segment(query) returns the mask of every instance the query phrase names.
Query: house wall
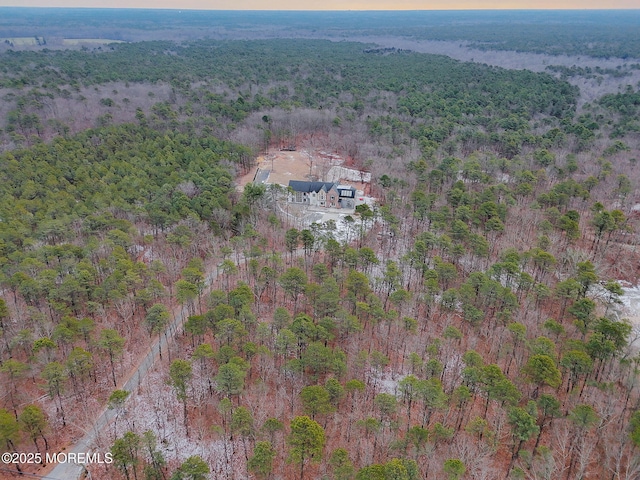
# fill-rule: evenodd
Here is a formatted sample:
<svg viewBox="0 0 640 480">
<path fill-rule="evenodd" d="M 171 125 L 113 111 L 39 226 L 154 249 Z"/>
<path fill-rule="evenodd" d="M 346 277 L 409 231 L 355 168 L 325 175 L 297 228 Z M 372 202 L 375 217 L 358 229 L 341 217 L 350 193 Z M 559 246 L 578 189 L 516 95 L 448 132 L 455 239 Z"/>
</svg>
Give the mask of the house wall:
<svg viewBox="0 0 640 480">
<path fill-rule="evenodd" d="M 338 199 L 339 197 L 338 192 L 336 188 L 331 188 L 327 193 L 327 197 L 326 206 L 328 207 L 335 208 L 339 208 L 339 204 Z"/>
<path fill-rule="evenodd" d="M 338 189 L 334 186 L 328 192 L 322 189 L 318 192 L 293 192 L 288 195 L 288 199 L 290 202 L 303 204 L 313 206 L 317 206 L 329 208 L 342 208 L 340 201 L 341 198 Z M 353 203 L 355 199 L 354 197 L 347 198 Z"/>
</svg>

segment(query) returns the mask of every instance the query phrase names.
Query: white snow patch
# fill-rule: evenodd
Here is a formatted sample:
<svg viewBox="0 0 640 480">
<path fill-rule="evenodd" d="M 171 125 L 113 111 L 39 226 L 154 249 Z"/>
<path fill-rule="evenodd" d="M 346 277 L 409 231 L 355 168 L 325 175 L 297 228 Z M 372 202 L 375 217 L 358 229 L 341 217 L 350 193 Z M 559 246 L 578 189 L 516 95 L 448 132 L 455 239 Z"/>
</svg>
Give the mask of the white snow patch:
<svg viewBox="0 0 640 480">
<path fill-rule="evenodd" d="M 462 377 L 462 371 L 464 367 L 464 364 L 462 360 L 462 356 L 458 354 L 454 354 L 446 360 L 446 363 L 444 367 L 445 376 L 444 377 L 444 384 L 447 386 L 452 386 L 458 384 L 458 380 Z"/>
<path fill-rule="evenodd" d="M 371 173 L 345 167 L 339 166 L 332 166 L 327 173 L 326 178 L 328 182 L 336 182 L 340 180 L 344 180 L 356 182 L 369 183 L 371 182 Z"/>
<path fill-rule="evenodd" d="M 151 248 L 147 250 L 146 249 L 142 256 L 142 259 L 150 263 L 150 262 L 154 260 L 154 256 Z"/>
<path fill-rule="evenodd" d="M 631 322 L 633 330 L 631 336 L 632 339 L 631 346 L 640 347 L 640 285 L 631 286 L 626 282 L 619 282 L 622 286 L 624 293 L 620 298 L 622 305 L 619 311 L 619 316 L 622 318 L 627 318 Z"/>
<path fill-rule="evenodd" d="M 190 434 L 187 438 L 183 420 L 182 403 L 177 400 L 174 392 L 166 383 L 166 375 L 154 370 L 143 381 L 142 386 L 133 393 L 127 404 L 125 412 L 116 420 L 116 434 L 119 438 L 127 431 L 131 430 L 141 435 L 145 431 L 150 430 L 154 432 L 158 441 L 157 447 L 161 450 L 166 460 L 180 464 L 190 456 L 199 455 L 209 466 L 211 471 L 210 478 L 225 478 L 228 469 L 238 472 L 244 471 L 244 455 L 240 454 L 243 443 L 226 441 L 226 455 L 225 452 L 225 440 L 218 438 L 214 439 L 207 433 L 212 425 L 196 425 L 192 418 L 189 425 Z M 105 432 L 113 443 L 114 425 L 110 424 Z M 189 410 L 193 410 L 193 401 L 189 400 Z M 230 454 L 235 451 L 235 455 Z"/>
<path fill-rule="evenodd" d="M 365 375 L 370 379 L 368 383 L 375 384 L 377 393 L 386 393 L 394 395 L 398 395 L 398 383 L 408 375 L 406 374 L 398 374 L 394 375 L 389 369 L 385 369 L 380 376 L 375 371 L 371 370 Z"/>
<path fill-rule="evenodd" d="M 640 286 L 637 285 L 633 286 L 621 286 L 625 294 L 619 297 L 623 305 L 621 314 L 624 316 L 628 316 L 632 322 L 640 325 Z"/>
</svg>

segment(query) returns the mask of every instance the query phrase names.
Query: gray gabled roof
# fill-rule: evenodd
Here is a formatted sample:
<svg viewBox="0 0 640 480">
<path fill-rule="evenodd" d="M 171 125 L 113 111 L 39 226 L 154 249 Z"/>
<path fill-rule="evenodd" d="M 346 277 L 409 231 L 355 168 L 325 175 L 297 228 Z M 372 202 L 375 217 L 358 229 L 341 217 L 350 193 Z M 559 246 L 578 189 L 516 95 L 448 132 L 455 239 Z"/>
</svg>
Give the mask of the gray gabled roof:
<svg viewBox="0 0 640 480">
<path fill-rule="evenodd" d="M 314 192 L 316 193 L 322 190 L 328 191 L 335 186 L 338 186 L 332 182 L 312 182 L 306 181 L 290 180 L 288 186 L 297 192 L 303 192 L 307 193 Z"/>
</svg>

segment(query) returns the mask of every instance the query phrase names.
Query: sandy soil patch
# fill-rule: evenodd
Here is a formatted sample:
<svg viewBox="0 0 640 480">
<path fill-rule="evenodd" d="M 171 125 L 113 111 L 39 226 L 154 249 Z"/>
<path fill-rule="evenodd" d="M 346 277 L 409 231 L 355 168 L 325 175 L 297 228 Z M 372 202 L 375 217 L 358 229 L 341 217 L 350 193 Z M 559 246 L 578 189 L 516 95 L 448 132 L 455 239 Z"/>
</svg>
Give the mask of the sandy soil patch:
<svg viewBox="0 0 640 480">
<path fill-rule="evenodd" d="M 265 176 L 264 172 L 268 170 L 268 177 L 266 183 L 275 183 L 287 186 L 290 180 L 307 180 L 334 181 L 333 177 L 329 180 L 328 175 L 332 167 L 344 164 L 344 159 L 337 155 L 319 150 L 311 150 L 303 149 L 295 151 L 280 151 L 274 149 L 263 155 L 257 157 L 255 166 L 245 175 L 238 179 L 238 189 L 242 190 L 247 183 L 254 181 L 258 172 L 262 172 L 261 177 Z"/>
</svg>

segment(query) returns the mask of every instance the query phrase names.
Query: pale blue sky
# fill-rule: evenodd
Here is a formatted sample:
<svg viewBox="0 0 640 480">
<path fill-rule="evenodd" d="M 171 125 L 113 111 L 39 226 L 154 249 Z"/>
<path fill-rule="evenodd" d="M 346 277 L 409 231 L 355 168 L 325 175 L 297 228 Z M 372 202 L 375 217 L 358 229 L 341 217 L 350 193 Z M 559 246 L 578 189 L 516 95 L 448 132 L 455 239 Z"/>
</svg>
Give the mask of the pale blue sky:
<svg viewBox="0 0 640 480">
<path fill-rule="evenodd" d="M 421 10 L 523 9 L 640 9 L 640 0 L 461 0 L 325 0 L 321 1 L 299 0 L 132 0 L 0 0 L 0 6 L 47 7 L 130 8 L 183 9 L 214 10 Z"/>
</svg>

